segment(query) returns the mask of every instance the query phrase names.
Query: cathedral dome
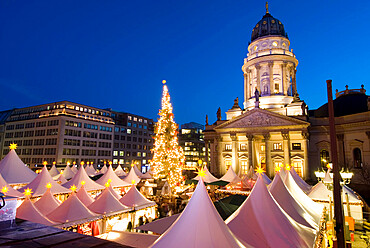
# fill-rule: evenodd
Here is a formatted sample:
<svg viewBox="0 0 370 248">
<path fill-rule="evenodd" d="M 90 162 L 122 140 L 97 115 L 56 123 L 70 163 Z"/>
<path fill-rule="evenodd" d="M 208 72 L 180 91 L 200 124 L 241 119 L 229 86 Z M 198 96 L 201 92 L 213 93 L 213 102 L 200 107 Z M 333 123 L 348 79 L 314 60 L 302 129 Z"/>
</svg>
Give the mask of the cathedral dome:
<svg viewBox="0 0 370 248">
<path fill-rule="evenodd" d="M 268 8 L 266 12 L 266 13 L 263 17 L 255 26 L 252 31 L 251 42 L 259 38 L 272 35 L 275 36 L 281 36 L 287 38 L 288 38 L 287 33 L 285 32 L 283 24 L 277 19 L 272 16 L 268 11 Z"/>
</svg>

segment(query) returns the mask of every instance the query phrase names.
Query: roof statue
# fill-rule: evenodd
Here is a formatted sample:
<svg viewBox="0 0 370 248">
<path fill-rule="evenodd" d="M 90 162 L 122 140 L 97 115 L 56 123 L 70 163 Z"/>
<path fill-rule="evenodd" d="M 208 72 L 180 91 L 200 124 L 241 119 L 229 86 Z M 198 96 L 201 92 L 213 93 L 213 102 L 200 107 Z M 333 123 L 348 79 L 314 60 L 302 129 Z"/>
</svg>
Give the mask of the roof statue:
<svg viewBox="0 0 370 248">
<path fill-rule="evenodd" d="M 85 182 L 84 186 L 87 191 L 98 190 L 104 189 L 104 186 L 101 185 L 93 181 L 87 174 L 83 166 L 80 166 L 80 168 L 76 174 L 74 175 L 72 179 L 62 185 L 63 186 L 67 188 L 69 188 L 73 185 L 76 185 L 78 189 L 81 187 L 81 182 L 83 181 Z"/>
<path fill-rule="evenodd" d="M 92 212 L 80 201 L 75 192 L 71 192 L 73 193 L 59 206 L 53 211 L 47 215 L 48 218 L 54 221 L 56 221 L 62 223 L 71 222 L 80 220 L 85 219 L 93 218 L 97 215 Z"/>
<path fill-rule="evenodd" d="M 221 108 L 219 107 L 217 111 L 217 121 L 220 121 L 222 117 L 221 116 Z"/>
<path fill-rule="evenodd" d="M 103 185 L 109 181 L 110 185 L 113 187 L 120 187 L 131 186 L 131 183 L 126 182 L 120 179 L 113 170 L 112 166 L 109 166 L 107 170 L 102 177 L 101 177 L 97 180 L 96 181 L 98 184 Z"/>
<path fill-rule="evenodd" d="M 37 200 L 34 204 L 37 209 L 45 216 L 57 208 L 60 204 L 60 203 L 53 195 L 49 186 L 46 191 L 39 200 Z"/>
<path fill-rule="evenodd" d="M 4 179 L 0 173 L 0 186 L 1 194 L 2 192 L 5 196 L 18 197 L 22 197 L 23 195 L 22 193 L 17 190 L 16 190 L 7 183 Z"/>
<path fill-rule="evenodd" d="M 117 212 L 121 212 L 125 211 L 130 210 L 130 208 L 126 206 L 125 206 L 113 195 L 109 189 L 109 187 L 106 187 L 104 191 L 100 194 L 99 198 L 97 199 L 91 204 L 88 207 L 90 210 L 96 213 L 103 214 L 107 214 Z"/>
<path fill-rule="evenodd" d="M 237 182 L 241 181 L 241 177 L 240 179 L 239 177 L 234 171 L 231 165 L 228 170 L 224 176 L 219 179 L 219 180 L 229 182 L 229 183 L 233 182 Z"/>
<path fill-rule="evenodd" d="M 128 207 L 134 207 L 136 211 L 136 209 L 140 209 L 156 205 L 156 203 L 147 199 L 139 192 L 135 186 L 136 185 L 132 185 L 130 189 L 119 201 L 124 205 Z"/>
<path fill-rule="evenodd" d="M 34 205 L 28 196 L 26 196 L 26 197 L 22 204 L 17 208 L 16 213 L 16 217 L 20 219 L 26 220 L 37 223 L 50 226 L 53 225 L 57 224 L 56 222 L 52 221 L 49 219 L 38 210 Z"/>
<path fill-rule="evenodd" d="M 227 226 L 218 213 L 209 196 L 204 184 L 203 179 L 200 179 L 196 188 L 189 202 L 183 211 L 177 219 L 155 242 L 151 247 L 213 247 L 248 247 L 240 241 L 234 235 Z"/>
<path fill-rule="evenodd" d="M 295 221 L 282 209 L 269 192 L 260 175 L 250 195 L 238 209 L 225 221 L 233 233 L 240 239 L 256 248 L 263 247 L 277 247 L 281 248 L 288 247 L 313 247 L 316 235 L 313 229 L 299 224 Z"/>
<path fill-rule="evenodd" d="M 275 176 L 272 182 L 269 186 L 269 190 L 271 194 L 284 211 L 297 222 L 305 226 L 318 230 L 319 226 L 306 210 L 295 200 L 289 191 L 286 187 L 280 176 L 279 171 Z"/>
<path fill-rule="evenodd" d="M 53 162 L 53 164 L 50 170 L 49 169 L 49 174 L 53 177 L 54 177 L 60 174 L 60 173 L 56 167 L 56 166 Z"/>
<path fill-rule="evenodd" d="M 220 180 L 218 179 L 211 174 L 208 169 L 207 166 L 204 166 L 205 176 L 203 180 L 204 182 L 208 183 L 212 183 Z M 193 180 L 198 180 L 196 181 L 200 180 L 200 176 L 199 175 L 192 179 Z"/>
<path fill-rule="evenodd" d="M 117 175 L 117 176 L 121 177 L 122 176 L 127 176 L 127 174 L 122 168 L 120 164 L 119 164 L 115 170 L 114 171 Z"/>
<path fill-rule="evenodd" d="M 135 172 L 134 166 L 132 166 L 130 171 L 127 176 L 122 179 L 124 181 L 127 183 L 133 184 L 131 183 L 134 181 L 135 181 L 135 185 L 139 183 L 141 179 L 140 178 Z"/>
<path fill-rule="evenodd" d="M 70 193 L 71 191 L 67 188 L 64 187 L 59 184 L 52 178 L 47 169 L 45 165 L 39 174 L 38 174 L 34 180 L 27 185 L 21 188 L 20 190 L 21 192 L 28 188 L 32 189 L 33 193 L 33 196 L 39 196 L 43 195 L 46 191 L 47 190 L 46 186 L 49 182 L 51 185 L 51 193 L 54 194 L 59 194 Z"/>
<path fill-rule="evenodd" d="M 31 182 L 36 176 L 37 174 L 27 167 L 18 156 L 15 150 L 16 149 L 11 149 L 7 155 L 0 161 L 0 173 L 5 180 L 8 184 L 22 184 Z"/>
<path fill-rule="evenodd" d="M 295 167 L 291 167 L 290 172 L 293 178 L 299 187 L 306 193 L 307 193 L 311 190 L 311 186 L 304 181 L 297 173 L 294 168 Z"/>
<path fill-rule="evenodd" d="M 83 184 L 80 189 L 77 191 L 76 195 L 79 199 L 85 206 L 89 206 L 90 204 L 94 202 L 94 198 L 91 197 L 87 192 Z"/>
<path fill-rule="evenodd" d="M 206 123 L 205 121 L 206 125 L 209 125 L 208 116 L 207 114 L 206 116 Z"/>
<path fill-rule="evenodd" d="M 68 180 L 72 178 L 75 174 L 72 170 L 70 166 L 69 167 L 68 163 L 64 169 L 62 175 L 63 173 L 64 178 Z"/>
</svg>

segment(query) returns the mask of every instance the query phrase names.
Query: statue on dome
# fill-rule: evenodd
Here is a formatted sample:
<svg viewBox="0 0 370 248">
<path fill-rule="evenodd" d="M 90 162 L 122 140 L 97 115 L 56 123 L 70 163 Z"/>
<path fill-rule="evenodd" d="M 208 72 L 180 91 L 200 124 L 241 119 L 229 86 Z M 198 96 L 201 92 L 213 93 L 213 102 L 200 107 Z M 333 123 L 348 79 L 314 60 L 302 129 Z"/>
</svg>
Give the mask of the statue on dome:
<svg viewBox="0 0 370 248">
<path fill-rule="evenodd" d="M 208 115 L 206 115 L 206 125 L 209 125 L 208 119 Z"/>
<path fill-rule="evenodd" d="M 219 106 L 217 113 L 217 121 L 220 121 L 221 119 L 221 109 Z"/>
<path fill-rule="evenodd" d="M 255 93 L 255 108 L 259 108 L 259 100 L 260 94 L 257 88 L 257 86 L 254 95 Z"/>
</svg>

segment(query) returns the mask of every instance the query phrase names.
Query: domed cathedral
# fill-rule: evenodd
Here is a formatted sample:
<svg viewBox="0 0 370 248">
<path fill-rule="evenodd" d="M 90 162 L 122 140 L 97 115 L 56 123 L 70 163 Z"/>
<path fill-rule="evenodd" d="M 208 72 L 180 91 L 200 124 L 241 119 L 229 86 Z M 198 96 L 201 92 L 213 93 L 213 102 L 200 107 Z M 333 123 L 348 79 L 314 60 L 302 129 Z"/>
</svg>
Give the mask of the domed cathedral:
<svg viewBox="0 0 370 248">
<path fill-rule="evenodd" d="M 290 46 L 288 36 L 281 21 L 270 15 L 266 2 L 266 13 L 258 23 L 253 28 L 247 56 L 242 67 L 244 78 L 244 95 L 243 110 L 239 105 L 238 99 L 235 99 L 232 108 L 226 112 L 226 120 L 221 120 L 220 114 L 215 124 L 206 126 L 205 139 L 210 151 L 208 163 L 211 171 L 216 174 L 223 175 L 231 165 L 237 173 L 245 173 L 251 165 L 254 168 L 261 166 L 265 168 L 269 176 L 273 176 L 275 167 L 289 164 L 295 167 L 297 172 L 306 178 L 308 174 L 308 135 L 307 108 L 305 102 L 299 99 L 296 83 L 296 69 L 298 61 Z"/>
</svg>

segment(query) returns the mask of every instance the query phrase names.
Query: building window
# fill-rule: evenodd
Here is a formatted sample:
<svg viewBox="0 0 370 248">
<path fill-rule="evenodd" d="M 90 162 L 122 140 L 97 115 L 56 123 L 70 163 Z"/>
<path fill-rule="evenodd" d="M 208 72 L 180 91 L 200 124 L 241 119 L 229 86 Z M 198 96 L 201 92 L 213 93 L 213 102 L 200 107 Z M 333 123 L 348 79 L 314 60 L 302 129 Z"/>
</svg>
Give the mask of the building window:
<svg viewBox="0 0 370 248">
<path fill-rule="evenodd" d="M 302 173 L 302 161 L 300 160 L 295 160 L 297 161 L 293 161 L 293 166 L 298 175 L 301 177 L 303 176 Z"/>
<path fill-rule="evenodd" d="M 322 167 L 326 167 L 329 162 L 330 162 L 330 158 L 329 153 L 327 150 L 324 149 L 320 151 L 320 162 Z"/>
<path fill-rule="evenodd" d="M 247 145 L 245 143 L 241 143 L 243 144 L 240 144 L 240 150 L 242 151 L 246 151 L 247 149 Z"/>
<path fill-rule="evenodd" d="M 279 85 L 278 83 L 275 83 L 274 93 L 276 94 L 280 92 Z"/>
<path fill-rule="evenodd" d="M 243 174 L 247 174 L 248 170 L 248 161 L 246 160 L 241 160 L 241 173 Z"/>
<path fill-rule="evenodd" d="M 273 145 L 273 149 L 276 150 L 282 150 L 282 144 L 280 143 L 274 143 Z"/>
<path fill-rule="evenodd" d="M 232 164 L 231 160 L 225 160 L 226 171 L 229 169 Z"/>
<path fill-rule="evenodd" d="M 227 151 L 231 151 L 232 149 L 232 145 L 230 144 L 226 144 L 225 147 L 226 152 Z"/>
<path fill-rule="evenodd" d="M 264 152 L 265 150 L 265 145 L 263 144 L 260 146 L 261 152 Z"/>
<path fill-rule="evenodd" d="M 354 168 L 362 168 L 362 157 L 361 150 L 359 148 L 355 148 L 353 151 L 354 164 Z"/>
<path fill-rule="evenodd" d="M 292 150 L 301 150 L 301 143 L 292 143 Z"/>
</svg>

